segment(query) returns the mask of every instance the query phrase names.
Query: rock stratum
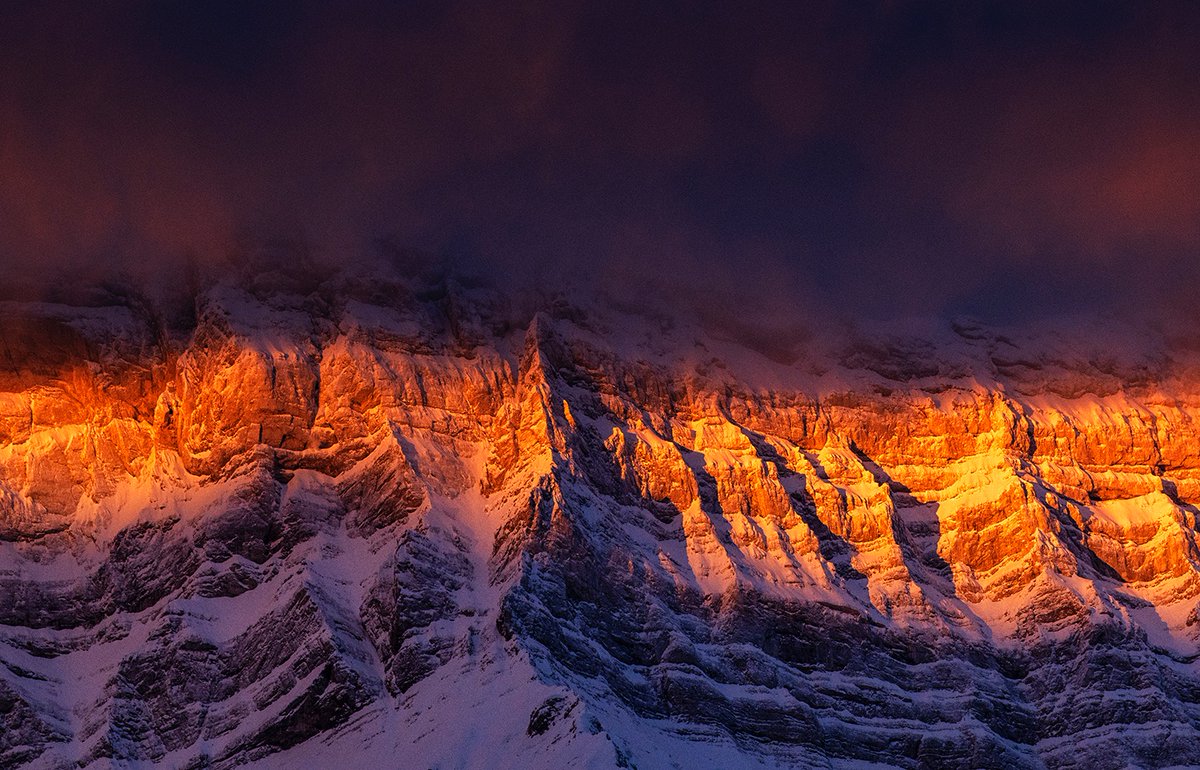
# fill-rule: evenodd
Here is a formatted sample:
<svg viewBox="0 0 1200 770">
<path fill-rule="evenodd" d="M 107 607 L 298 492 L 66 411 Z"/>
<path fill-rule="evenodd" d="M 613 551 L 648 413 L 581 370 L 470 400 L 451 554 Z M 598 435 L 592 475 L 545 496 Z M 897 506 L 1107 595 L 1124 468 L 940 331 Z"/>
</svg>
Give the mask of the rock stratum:
<svg viewBox="0 0 1200 770">
<path fill-rule="evenodd" d="M 585 308 L 560 299 L 517 301 L 490 289 L 377 276 L 205 290 L 186 326 L 164 323 L 151 304 L 128 296 L 80 304 L 3 302 L 0 317 L 0 768 L 680 767 L 1119 768 L 1200 765 L 1200 548 L 1200 379 L 1186 357 L 1152 345 L 1114 354 L 1115 336 L 1018 338 L 965 322 L 932 335 L 814 335 L 798 341 L 730 334 L 731 324 L 681 324 L 670 316 Z"/>
</svg>

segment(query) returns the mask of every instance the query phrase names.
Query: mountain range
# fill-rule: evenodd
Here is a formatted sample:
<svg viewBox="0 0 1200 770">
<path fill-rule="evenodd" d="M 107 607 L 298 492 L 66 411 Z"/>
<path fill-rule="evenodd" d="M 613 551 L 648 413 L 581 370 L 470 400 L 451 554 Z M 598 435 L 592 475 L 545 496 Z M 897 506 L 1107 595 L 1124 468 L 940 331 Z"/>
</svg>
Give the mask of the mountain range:
<svg viewBox="0 0 1200 770">
<path fill-rule="evenodd" d="M 970 321 L 858 328 L 832 323 L 759 330 L 742 320 L 497 289 L 453 278 L 350 272 L 302 278 L 267 276 L 208 285 L 181 320 L 135 292 L 109 291 L 70 300 L 0 302 L 0 767 L 61 768 L 565 768 L 1152 768 L 1200 765 L 1200 548 L 1200 359 L 1194 349 L 1115 322 L 1015 330 Z"/>
</svg>

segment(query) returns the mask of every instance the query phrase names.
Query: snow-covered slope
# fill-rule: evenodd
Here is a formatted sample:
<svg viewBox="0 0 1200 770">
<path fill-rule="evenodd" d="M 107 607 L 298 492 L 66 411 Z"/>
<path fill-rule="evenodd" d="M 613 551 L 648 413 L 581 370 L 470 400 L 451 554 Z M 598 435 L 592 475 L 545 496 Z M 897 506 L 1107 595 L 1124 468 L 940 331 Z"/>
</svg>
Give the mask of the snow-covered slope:
<svg viewBox="0 0 1200 770">
<path fill-rule="evenodd" d="M 343 274 L 307 289 L 213 287 L 200 298 L 194 327 L 171 331 L 141 301 L 91 306 L 0 304 L 0 767 L 640 767 L 1158 767 L 1200 764 L 1200 553 L 1196 542 L 1200 479 L 1200 389 L 1190 362 L 1161 343 L 1116 327 L 1099 340 L 1076 331 L 1025 337 L 964 322 L 941 330 L 832 333 L 763 341 L 715 324 L 415 280 Z"/>
</svg>

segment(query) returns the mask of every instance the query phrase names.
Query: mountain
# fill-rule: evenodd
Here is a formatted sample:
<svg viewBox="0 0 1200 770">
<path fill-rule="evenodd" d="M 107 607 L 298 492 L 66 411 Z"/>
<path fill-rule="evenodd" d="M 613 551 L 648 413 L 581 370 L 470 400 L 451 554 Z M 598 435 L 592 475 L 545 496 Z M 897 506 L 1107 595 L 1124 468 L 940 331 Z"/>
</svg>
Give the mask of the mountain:
<svg viewBox="0 0 1200 770">
<path fill-rule="evenodd" d="M 1200 548 L 1200 382 L 1194 352 L 1117 325 L 1030 334 L 961 321 L 947 328 L 857 330 L 837 325 L 757 331 L 746 320 L 644 311 L 429 279 L 350 274 L 210 287 L 184 324 L 131 292 L 66 303 L 2 302 L 0 317 L 0 767 L 687 768 L 691 767 L 1120 768 L 1200 765 Z"/>
</svg>

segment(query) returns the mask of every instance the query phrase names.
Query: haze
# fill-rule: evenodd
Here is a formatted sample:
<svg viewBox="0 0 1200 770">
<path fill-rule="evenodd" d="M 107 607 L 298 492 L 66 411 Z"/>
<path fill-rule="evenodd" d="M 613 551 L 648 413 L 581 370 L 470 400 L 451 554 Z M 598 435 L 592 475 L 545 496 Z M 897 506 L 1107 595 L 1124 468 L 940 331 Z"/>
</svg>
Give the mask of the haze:
<svg viewBox="0 0 1200 770">
<path fill-rule="evenodd" d="M 118 274 L 175 284 L 192 265 L 215 271 L 241 259 L 247 244 L 282 238 L 334 264 L 372 253 L 381 240 L 435 254 L 453 267 L 522 282 L 572 281 L 630 295 L 713 297 L 770 310 L 805 308 L 873 317 L 968 314 L 1007 322 L 1089 312 L 1189 312 L 1200 242 L 1200 69 L 1196 6 L 1179 3 L 940 3 L 725 5 L 614 3 L 435 4 L 423 3 L 125 2 L 5 11 L 0 34 L 0 254 L 12 280 L 38 286 L 101 281 Z"/>
</svg>

